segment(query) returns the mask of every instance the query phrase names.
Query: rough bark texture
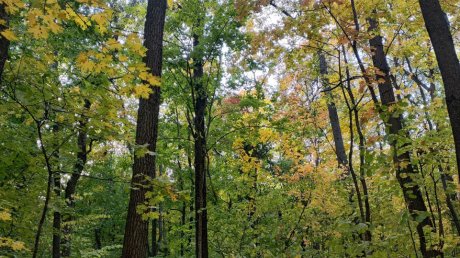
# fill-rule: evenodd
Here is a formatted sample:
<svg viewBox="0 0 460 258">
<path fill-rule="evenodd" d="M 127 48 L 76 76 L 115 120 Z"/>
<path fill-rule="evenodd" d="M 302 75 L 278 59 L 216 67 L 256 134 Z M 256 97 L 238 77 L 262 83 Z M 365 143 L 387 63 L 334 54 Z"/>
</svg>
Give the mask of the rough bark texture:
<svg viewBox="0 0 460 258">
<path fill-rule="evenodd" d="M 196 247 L 196 257 L 201 258 L 208 257 L 208 238 L 207 234 L 206 181 L 206 139 L 205 116 L 207 101 L 207 93 L 205 85 L 203 83 L 203 63 L 200 57 L 198 57 L 194 64 L 194 85 L 193 85 L 195 97 L 194 109 L 195 113 L 194 122 L 194 140 L 195 144 L 194 151 L 195 157 L 194 161 L 195 173 L 195 201 Z M 199 36 L 194 34 L 194 46 L 195 51 L 199 45 Z"/>
<path fill-rule="evenodd" d="M 142 219 L 141 215 L 137 213 L 136 207 L 146 201 L 145 195 L 147 191 L 146 187 L 141 185 L 145 183 L 145 177 L 149 175 L 154 175 L 156 161 L 155 159 L 156 145 L 158 133 L 158 126 L 159 108 L 161 103 L 160 88 L 156 86 L 148 99 L 140 99 L 138 113 L 136 133 L 136 146 L 142 146 L 147 145 L 150 153 L 142 157 L 134 157 L 133 174 L 131 185 L 131 191 L 125 230 L 122 257 L 128 258 L 147 257 L 148 253 L 148 222 Z M 148 2 L 146 19 L 144 33 L 144 45 L 147 49 L 147 53 L 144 61 L 154 76 L 161 77 L 163 53 L 163 38 L 165 18 L 167 6 L 166 0 L 149 0 Z"/>
<path fill-rule="evenodd" d="M 393 138 L 390 143 L 394 149 L 394 161 L 396 168 L 396 177 L 402 189 L 404 197 L 410 212 L 414 218 L 417 217 L 419 212 L 427 212 L 427 208 L 424 201 L 419 185 L 414 180 L 418 173 L 411 164 L 410 159 L 410 155 L 407 151 L 400 153 L 397 141 Z M 370 26 L 368 30 L 376 35 L 369 41 L 373 53 L 372 58 L 374 67 L 379 70 L 376 73 L 376 79 L 379 83 L 378 86 L 380 97 L 382 107 L 389 107 L 395 104 L 396 100 L 390 77 L 390 70 L 383 47 L 383 40 L 378 31 L 378 22 L 373 18 L 368 19 Z M 385 122 L 389 130 L 389 134 L 393 137 L 400 134 L 403 128 L 402 117 L 393 115 L 390 111 L 389 114 L 382 114 L 385 118 Z M 427 226 L 432 228 L 432 222 L 429 217 L 425 217 L 417 226 L 417 232 L 419 237 L 421 253 L 425 257 L 430 257 L 432 254 L 432 250 L 427 250 L 426 238 L 423 232 L 423 227 Z"/>
<path fill-rule="evenodd" d="M 339 166 L 346 166 L 348 162 L 343 140 L 342 131 L 341 132 L 340 122 L 337 110 L 329 85 L 329 81 L 327 77 L 328 73 L 327 64 L 324 54 L 320 52 L 319 54 L 320 68 L 320 72 L 322 79 L 323 83 L 326 87 L 326 92 L 328 99 L 328 109 L 329 117 L 334 139 L 335 149 L 337 159 Z"/>
<path fill-rule="evenodd" d="M 430 37 L 440 70 L 444 84 L 446 97 L 446 101 L 455 143 L 458 172 L 460 176 L 460 64 L 456 53 L 452 35 L 450 31 L 447 15 L 444 13 L 438 0 L 419 0 L 419 2 L 422 12 L 427 30 Z"/>
<path fill-rule="evenodd" d="M 10 43 L 11 42 L 2 36 L 0 36 L 0 82 L 2 81 L 1 79 L 8 56 L 8 52 Z M 7 22 L 6 24 L 8 24 L 9 18 L 7 12 L 6 14 L 5 6 L 4 4 L 0 4 L 0 19 L 1 19 Z M 7 25 L 0 25 L 0 32 L 5 30 L 7 29 Z"/>
</svg>

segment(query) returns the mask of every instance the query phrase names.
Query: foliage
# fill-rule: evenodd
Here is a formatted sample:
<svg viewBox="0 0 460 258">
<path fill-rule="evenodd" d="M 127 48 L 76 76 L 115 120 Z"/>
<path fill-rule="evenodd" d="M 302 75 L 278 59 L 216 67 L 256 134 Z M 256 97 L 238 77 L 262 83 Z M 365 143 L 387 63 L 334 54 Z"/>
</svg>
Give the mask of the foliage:
<svg viewBox="0 0 460 258">
<path fill-rule="evenodd" d="M 355 15 L 350 1 L 309 1 L 169 0 L 165 31 L 163 78 L 152 76 L 143 59 L 146 54 L 142 34 L 146 11 L 146 1 L 85 0 L 0 0 L 10 18 L 0 23 L 8 26 L 0 34 L 11 43 L 0 87 L 0 257 L 31 257 L 49 186 L 51 191 L 38 251 L 39 257 L 51 257 L 53 233 L 71 239 L 71 257 L 120 257 L 129 196 L 133 156 L 157 155 L 156 177 L 137 187 L 148 187 L 147 201 L 136 208 L 155 229 L 149 245 L 157 243 L 159 255 L 167 257 L 191 257 L 194 253 L 194 181 L 193 110 L 196 94 L 193 90 L 193 62 L 203 59 L 205 75 L 202 79 L 209 97 L 206 113 L 209 254 L 214 257 L 413 257 L 420 253 L 416 229 L 418 223 L 428 216 L 433 222 L 433 229 L 424 228 L 429 247 L 443 252 L 445 257 L 458 257 L 460 240 L 453 213 L 460 213 L 458 171 L 439 69 L 416 1 L 356 0 Z M 162 88 L 162 96 L 157 153 L 149 153 L 147 147 L 135 145 L 134 139 L 137 98 L 149 98 L 154 86 Z M 379 107 L 372 101 L 371 89 L 378 91 L 380 69 L 374 68 L 369 40 L 375 32 L 368 31 L 370 17 L 378 20 L 397 101 L 394 105 Z M 420 187 L 429 211 L 411 216 L 396 177 L 397 168 L 412 165 L 418 173 L 413 179 Z M 348 164 L 338 164 L 329 113 L 332 102 L 337 110 Z M 79 164 L 80 137 L 86 135 L 85 150 L 88 158 L 80 172 L 72 205 L 65 196 L 65 189 Z M 367 184 L 370 221 L 362 221 L 357 190 L 364 191 L 361 183 L 357 188 L 351 175 L 352 169 Z M 442 1 L 457 46 L 459 39 L 459 1 Z M 390 134 L 385 123 L 389 116 L 401 117 L 404 127 L 397 135 Z M 53 215 L 56 211 L 68 219 L 61 226 L 72 228 L 71 233 L 53 232 Z M 410 161 L 394 164 L 394 138 L 399 153 L 410 152 Z M 328 74 L 320 74 L 319 54 L 326 57 Z M 193 46 L 193 35 L 200 35 L 200 45 Z M 372 234 L 372 241 L 362 240 L 367 231 Z M 361 71 L 356 54 L 360 55 L 365 71 Z"/>
</svg>

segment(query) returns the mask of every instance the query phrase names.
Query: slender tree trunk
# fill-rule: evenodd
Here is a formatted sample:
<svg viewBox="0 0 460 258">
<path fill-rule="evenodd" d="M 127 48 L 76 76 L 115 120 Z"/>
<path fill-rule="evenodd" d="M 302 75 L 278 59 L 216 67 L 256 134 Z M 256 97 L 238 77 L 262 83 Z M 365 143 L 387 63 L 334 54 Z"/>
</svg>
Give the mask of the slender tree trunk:
<svg viewBox="0 0 460 258">
<path fill-rule="evenodd" d="M 440 70 L 444 84 L 447 106 L 453 133 L 456 152 L 457 165 L 459 176 L 460 174 L 460 64 L 456 53 L 452 35 L 450 31 L 448 18 L 446 14 L 444 13 L 438 0 L 419 0 L 420 5 L 425 23 L 426 28 L 430 37 Z"/>
<path fill-rule="evenodd" d="M 61 214 L 59 208 L 54 210 L 53 217 L 53 228 L 52 251 L 52 258 L 60 258 L 61 256 Z M 56 152 L 53 156 L 57 165 L 56 167 L 58 171 L 53 173 L 54 191 L 57 200 L 61 200 L 61 192 L 62 188 L 61 181 L 59 161 L 59 153 L 57 148 Z M 57 133 L 59 130 L 59 125 L 53 125 L 53 133 Z M 53 147 L 58 148 L 58 145 Z"/>
<path fill-rule="evenodd" d="M 195 157 L 194 161 L 195 173 L 195 218 L 196 230 L 195 234 L 196 240 L 196 258 L 204 258 L 208 257 L 207 217 L 206 178 L 206 154 L 207 150 L 206 143 L 205 115 L 207 103 L 207 90 L 203 80 L 203 62 L 197 50 L 200 43 L 199 40 L 199 35 L 193 35 L 193 43 L 196 56 L 197 55 L 193 70 L 193 76 L 194 106 L 195 115 L 194 120 L 194 151 Z"/>
<path fill-rule="evenodd" d="M 87 156 L 88 152 L 87 147 L 87 130 L 86 126 L 88 121 L 88 117 L 82 117 L 79 122 L 79 126 L 77 140 L 78 149 L 77 154 L 77 160 L 74 166 L 71 177 L 67 183 L 64 193 L 64 195 L 68 208 L 72 209 L 75 205 L 74 193 L 75 194 L 77 185 L 87 161 Z M 62 239 L 62 256 L 67 257 L 71 256 L 71 245 L 70 241 L 71 227 L 69 223 L 73 218 L 71 214 L 65 214 L 62 219 L 65 224 L 63 228 L 64 237 Z M 91 104 L 89 100 L 85 99 L 84 102 L 84 110 L 87 111 L 91 108 Z"/>
<path fill-rule="evenodd" d="M 0 82 L 2 81 L 2 77 L 5 65 L 8 58 L 8 54 L 10 42 L 9 40 L 2 36 L 0 36 Z M 0 19 L 6 22 L 5 24 L 0 25 L 0 33 L 8 28 L 7 25 L 9 21 L 9 17 L 5 9 L 5 6 L 2 2 L 2 4 L 0 4 Z"/>
<path fill-rule="evenodd" d="M 194 198 L 189 201 L 189 215 L 190 213 L 189 222 L 189 231 L 193 233 L 194 216 L 195 214 L 194 209 L 194 205 L 195 201 Z M 192 152 L 191 148 L 186 148 L 187 164 L 189 171 L 193 171 L 192 157 L 191 152 Z M 190 174 L 190 185 L 191 189 L 190 192 L 194 194 L 195 192 L 195 186 L 194 175 Z M 187 234 L 187 250 L 191 250 L 192 246 L 192 238 L 193 238 L 192 234 Z M 191 143 L 192 139 L 191 132 L 193 131 L 191 125 L 189 125 L 187 138 Z"/>
<path fill-rule="evenodd" d="M 180 224 L 180 237 L 181 241 L 180 246 L 180 255 L 182 258 L 185 254 L 185 248 L 184 244 L 185 236 L 185 232 L 184 228 L 186 223 L 187 209 L 186 211 L 187 205 L 187 201 L 183 201 L 182 204 L 180 211 L 181 215 Z M 181 157 L 182 156 L 178 155 L 176 160 L 177 164 L 178 174 L 178 183 L 179 191 L 184 191 L 185 189 L 185 181 L 183 173 L 183 169 L 182 164 L 180 159 Z M 175 120 L 177 128 L 177 138 L 181 138 L 181 124 L 179 120 L 179 115 L 177 107 L 175 110 Z M 179 144 L 178 147 L 178 153 L 182 153 L 181 152 L 184 148 L 183 144 Z"/>
<path fill-rule="evenodd" d="M 49 206 L 49 203 L 51 195 L 53 182 L 53 173 L 52 168 L 50 162 L 50 158 L 44 144 L 42 132 L 43 121 L 36 121 L 36 126 L 38 138 L 40 142 L 40 149 L 44 158 L 46 167 L 48 174 L 47 185 L 44 204 L 38 225 L 37 231 L 35 235 L 34 247 L 32 253 L 32 258 L 36 258 L 38 254 L 41 235 L 46 218 Z"/>
<path fill-rule="evenodd" d="M 156 166 L 155 156 L 158 133 L 158 126 L 159 108 L 161 103 L 160 88 L 156 86 L 147 99 L 140 98 L 138 113 L 136 133 L 136 145 L 139 146 L 147 145 L 150 153 L 142 157 L 134 156 L 133 174 L 128 212 L 125 229 L 122 257 L 127 258 L 139 258 L 146 257 L 148 253 L 148 224 L 137 211 L 137 206 L 145 202 L 147 188 L 141 185 L 145 183 L 145 177 L 152 174 Z M 147 53 L 144 61 L 154 76 L 161 77 L 163 54 L 163 41 L 164 27 L 167 5 L 167 0 L 149 0 L 148 2 L 146 19 L 144 33 L 144 45 L 147 49 Z"/>
<path fill-rule="evenodd" d="M 349 111 L 349 115 L 350 141 L 349 164 L 348 166 L 354 177 L 357 193 L 360 194 L 355 172 L 353 168 L 352 158 L 353 156 L 353 143 L 354 139 L 353 126 L 353 114 L 354 116 L 356 130 L 358 134 L 359 144 L 360 172 L 359 176 L 364 198 L 364 205 L 365 211 L 363 208 L 363 204 L 360 202 L 361 216 L 361 220 L 367 224 L 368 228 L 362 236 L 363 240 L 368 241 L 372 241 L 372 236 L 371 232 L 369 228 L 371 223 L 371 216 L 368 189 L 364 171 L 365 167 L 365 153 L 366 151 L 364 143 L 365 143 L 365 139 L 364 135 L 362 131 L 361 124 L 359 120 L 358 104 L 356 100 L 351 87 L 350 74 L 347 55 L 344 46 L 342 46 L 342 50 L 344 61 L 346 65 L 345 69 L 347 85 L 346 90 L 348 94 L 350 101 L 347 100 L 345 92 L 344 87 L 342 87 L 343 95 L 346 101 L 347 106 Z M 357 201 L 362 201 L 359 197 Z"/>
<path fill-rule="evenodd" d="M 319 52 L 320 69 L 320 73 L 322 78 L 323 83 L 326 88 L 325 88 L 328 100 L 328 105 L 327 103 L 328 109 L 329 117 L 334 139 L 335 149 L 337 159 L 339 166 L 347 166 L 348 160 L 347 162 L 347 157 L 344 145 L 342 133 L 340 125 L 340 122 L 336 106 L 333 97 L 333 95 L 329 86 L 329 81 L 327 77 L 328 73 L 327 62 L 325 57 L 323 53 Z"/>
<path fill-rule="evenodd" d="M 159 220 L 155 219 L 151 221 L 152 226 L 151 231 L 151 238 L 152 236 L 151 242 L 152 248 L 152 252 L 151 252 L 153 257 L 157 256 L 158 254 L 158 248 L 157 235 L 158 221 Z"/>
<path fill-rule="evenodd" d="M 102 248 L 101 233 L 101 228 L 97 228 L 94 230 L 95 236 L 95 246 L 94 246 L 96 250 L 98 250 Z"/>
<path fill-rule="evenodd" d="M 419 212 L 426 212 L 427 210 L 419 185 L 415 181 L 418 174 L 411 164 L 409 151 L 400 152 L 398 142 L 394 137 L 400 134 L 403 128 L 402 115 L 396 116 L 391 111 L 386 114 L 381 111 L 382 115 L 392 137 L 391 143 L 394 153 L 394 163 L 396 167 L 396 177 L 402 189 L 404 197 L 410 212 L 413 217 L 417 217 Z M 372 58 L 374 66 L 377 70 L 376 75 L 380 97 L 382 107 L 388 108 L 396 103 L 396 100 L 390 77 L 390 70 L 383 47 L 383 40 L 378 31 L 378 22 L 372 18 L 368 19 L 370 25 L 369 30 L 376 35 L 368 41 L 373 52 Z M 419 237 L 421 253 L 425 257 L 430 257 L 434 255 L 434 250 L 427 250 L 427 245 L 426 238 L 423 231 L 423 227 L 427 226 L 431 228 L 433 224 L 430 218 L 427 217 L 417 224 L 417 232 Z"/>
</svg>

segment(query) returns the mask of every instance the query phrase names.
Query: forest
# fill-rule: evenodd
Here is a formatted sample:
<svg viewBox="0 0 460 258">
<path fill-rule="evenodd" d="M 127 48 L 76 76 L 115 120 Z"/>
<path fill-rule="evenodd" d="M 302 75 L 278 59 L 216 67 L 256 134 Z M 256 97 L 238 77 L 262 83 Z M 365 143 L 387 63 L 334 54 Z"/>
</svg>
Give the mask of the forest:
<svg viewBox="0 0 460 258">
<path fill-rule="evenodd" d="M 0 0 L 0 257 L 112 257 L 135 258 L 160 257 L 383 257 L 460 257 L 460 61 L 460 0 Z"/>
</svg>

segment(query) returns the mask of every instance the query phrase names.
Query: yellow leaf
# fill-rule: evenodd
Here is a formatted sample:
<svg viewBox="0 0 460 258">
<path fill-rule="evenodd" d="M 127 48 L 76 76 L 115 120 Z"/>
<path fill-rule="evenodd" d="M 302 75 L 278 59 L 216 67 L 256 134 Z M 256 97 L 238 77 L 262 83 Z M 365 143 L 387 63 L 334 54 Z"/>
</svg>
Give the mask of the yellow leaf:
<svg viewBox="0 0 460 258">
<path fill-rule="evenodd" d="M 25 244 L 22 242 L 18 241 L 14 241 L 11 245 L 11 248 L 15 251 L 25 250 L 26 248 L 25 249 Z"/>
<path fill-rule="evenodd" d="M 108 49 L 112 50 L 116 50 L 121 48 L 122 46 L 118 41 L 112 38 L 110 39 L 106 42 L 106 44 Z"/>
<path fill-rule="evenodd" d="M 5 211 L 1 211 L 0 214 L 0 221 L 9 221 L 13 218 L 11 218 L 11 214 L 9 212 Z"/>
<path fill-rule="evenodd" d="M 154 76 L 150 74 L 149 75 L 147 79 L 148 83 L 153 86 L 161 86 L 161 78 L 157 76 Z"/>
<path fill-rule="evenodd" d="M 150 94 L 152 93 L 152 89 L 148 86 L 150 85 L 143 84 L 139 84 L 134 88 L 134 92 L 136 97 L 141 98 L 148 99 Z"/>
<path fill-rule="evenodd" d="M 14 41 L 18 39 L 14 33 L 9 29 L 7 29 L 3 31 L 2 30 L 1 34 L 3 37 L 10 41 Z"/>
<path fill-rule="evenodd" d="M 119 61 L 121 62 L 125 62 L 129 60 L 127 56 L 123 55 L 119 55 Z"/>
<path fill-rule="evenodd" d="M 58 123 L 59 122 L 62 123 L 65 119 L 63 115 L 57 115 L 56 119 Z"/>
</svg>

